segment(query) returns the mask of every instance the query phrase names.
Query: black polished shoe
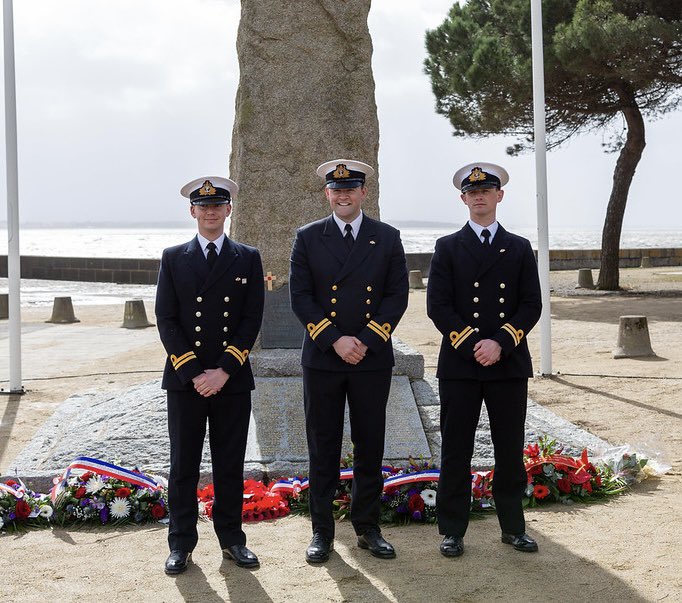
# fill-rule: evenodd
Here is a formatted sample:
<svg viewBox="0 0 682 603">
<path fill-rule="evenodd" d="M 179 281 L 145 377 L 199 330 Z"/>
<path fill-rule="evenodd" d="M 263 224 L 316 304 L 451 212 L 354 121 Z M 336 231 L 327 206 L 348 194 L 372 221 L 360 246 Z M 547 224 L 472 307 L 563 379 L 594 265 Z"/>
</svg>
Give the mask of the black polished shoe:
<svg viewBox="0 0 682 603">
<path fill-rule="evenodd" d="M 191 553 L 181 550 L 172 550 L 165 563 L 164 570 L 167 575 L 174 575 L 179 574 L 185 571 L 191 558 Z"/>
<path fill-rule="evenodd" d="M 464 551 L 463 538 L 459 536 L 447 536 L 446 534 L 439 548 L 441 554 L 447 557 L 457 557 L 462 555 Z"/>
<path fill-rule="evenodd" d="M 233 544 L 222 550 L 223 556 L 224 558 L 233 560 L 238 567 L 251 569 L 259 566 L 259 561 L 256 555 L 244 545 L 240 544 Z"/>
<path fill-rule="evenodd" d="M 373 556 L 384 559 L 391 559 L 396 557 L 394 547 L 383 538 L 379 529 L 377 528 L 373 528 L 358 537 L 358 545 L 360 548 L 369 550 Z"/>
<path fill-rule="evenodd" d="M 525 533 L 514 535 L 502 533 L 501 540 L 503 543 L 510 544 L 515 548 L 513 549 L 523 552 L 538 552 L 538 547 L 537 542 Z"/>
<path fill-rule="evenodd" d="M 325 562 L 329 559 L 330 553 L 333 549 L 333 539 L 327 537 L 317 532 L 315 532 L 309 546 L 307 547 L 305 555 L 306 561 L 310 563 L 321 563 Z"/>
</svg>

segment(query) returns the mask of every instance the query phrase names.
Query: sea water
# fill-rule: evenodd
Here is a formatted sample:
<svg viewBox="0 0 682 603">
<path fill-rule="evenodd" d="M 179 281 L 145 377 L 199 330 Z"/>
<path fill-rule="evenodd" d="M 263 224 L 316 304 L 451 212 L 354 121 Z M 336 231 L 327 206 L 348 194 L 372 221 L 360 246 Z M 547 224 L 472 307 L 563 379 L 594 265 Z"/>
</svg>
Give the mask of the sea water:
<svg viewBox="0 0 682 603">
<path fill-rule="evenodd" d="M 164 248 L 187 241 L 196 234 L 194 224 L 190 224 L 185 228 L 22 228 L 19 233 L 21 254 L 29 256 L 92 257 L 159 259 Z M 682 230 L 631 230 L 622 232 L 620 248 L 671 248 L 682 247 Z M 459 229 L 462 225 L 447 225 L 427 228 L 396 224 L 399 228 L 406 253 L 431 253 L 437 239 Z M 549 249 L 599 249 L 601 245 L 601 231 L 596 229 L 549 229 Z M 531 227 L 510 228 L 509 230 L 529 239 L 533 247 L 537 249 L 537 230 Z M 7 233 L 0 230 L 0 235 L 4 234 L 0 243 L 0 256 L 8 253 Z"/>
</svg>

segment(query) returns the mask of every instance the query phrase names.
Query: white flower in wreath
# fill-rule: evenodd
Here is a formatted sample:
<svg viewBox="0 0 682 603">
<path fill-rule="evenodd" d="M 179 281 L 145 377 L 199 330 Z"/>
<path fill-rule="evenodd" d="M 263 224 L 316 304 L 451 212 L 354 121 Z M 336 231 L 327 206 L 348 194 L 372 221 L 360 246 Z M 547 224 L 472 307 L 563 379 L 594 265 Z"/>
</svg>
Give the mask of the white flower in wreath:
<svg viewBox="0 0 682 603">
<path fill-rule="evenodd" d="M 127 499 L 119 497 L 115 497 L 113 501 L 110 504 L 110 509 L 112 517 L 116 519 L 122 519 L 127 517 L 130 513 L 130 505 Z"/>
<path fill-rule="evenodd" d="M 47 519 L 51 518 L 54 512 L 53 508 L 49 505 L 42 505 L 39 509 L 38 515 L 43 518 Z"/>
<path fill-rule="evenodd" d="M 100 475 L 95 475 L 90 478 L 86 484 L 86 491 L 92 493 L 96 493 L 105 487 L 105 485 Z"/>
<path fill-rule="evenodd" d="M 1 515 L 0 518 L 0 529 L 2 529 L 4 525 L 4 520 Z"/>
<path fill-rule="evenodd" d="M 420 494 L 420 495 L 424 502 L 426 506 L 432 507 L 436 507 L 436 496 L 437 494 L 435 490 L 431 489 L 424 489 Z"/>
</svg>

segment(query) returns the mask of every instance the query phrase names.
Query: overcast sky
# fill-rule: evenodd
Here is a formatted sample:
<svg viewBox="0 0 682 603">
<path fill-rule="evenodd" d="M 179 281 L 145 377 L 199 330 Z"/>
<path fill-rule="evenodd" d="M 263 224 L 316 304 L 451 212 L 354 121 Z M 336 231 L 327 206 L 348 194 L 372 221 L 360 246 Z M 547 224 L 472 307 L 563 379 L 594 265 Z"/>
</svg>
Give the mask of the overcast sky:
<svg viewBox="0 0 682 603">
<path fill-rule="evenodd" d="M 238 0 L 14 0 L 19 151 L 20 219 L 22 223 L 136 222 L 141 225 L 188 220 L 186 202 L 177 192 L 185 182 L 203 175 L 227 175 L 238 73 L 235 44 L 240 8 Z M 531 154 L 511 159 L 504 152 L 513 139 L 467 140 L 453 137 L 448 120 L 436 114 L 429 82 L 423 71 L 425 30 L 441 24 L 453 0 L 373 0 L 369 23 L 374 45 L 373 63 L 380 128 L 381 213 L 384 220 L 413 220 L 463 223 L 467 213 L 450 181 L 455 170 L 470 161 L 481 160 L 503 164 L 512 176 L 497 217 L 507 226 L 536 226 L 534 159 Z M 571 227 L 600 228 L 603 223 L 616 157 L 601 152 L 601 134 L 578 138 L 562 149 L 548 154 L 550 228 Z M 682 200 L 676 178 L 680 172 L 679 143 L 682 138 L 682 111 L 647 124 L 647 145 L 632 186 L 625 218 L 625 229 L 680 229 Z M 413 174 L 406 186 L 405 172 Z M 7 215 L 3 202 L 2 223 Z M 3 160 L 2 189 L 5 196 Z"/>
</svg>

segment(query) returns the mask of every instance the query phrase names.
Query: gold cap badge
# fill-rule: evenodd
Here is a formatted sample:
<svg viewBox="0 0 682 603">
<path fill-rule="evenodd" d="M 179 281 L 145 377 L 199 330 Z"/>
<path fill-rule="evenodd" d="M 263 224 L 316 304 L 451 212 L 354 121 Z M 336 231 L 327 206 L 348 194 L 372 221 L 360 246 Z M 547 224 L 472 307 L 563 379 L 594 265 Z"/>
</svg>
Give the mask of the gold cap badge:
<svg viewBox="0 0 682 603">
<path fill-rule="evenodd" d="M 477 167 L 472 170 L 472 171 L 468 179 L 470 182 L 483 181 L 487 178 L 487 174 Z"/>
<path fill-rule="evenodd" d="M 333 179 L 339 179 L 346 178 L 350 177 L 350 173 L 347 168 L 345 164 L 338 164 L 334 172 L 332 174 Z"/>
<path fill-rule="evenodd" d="M 216 190 L 213 186 L 210 180 L 206 180 L 199 191 L 199 195 L 202 196 L 210 195 L 214 195 L 216 194 Z"/>
</svg>

